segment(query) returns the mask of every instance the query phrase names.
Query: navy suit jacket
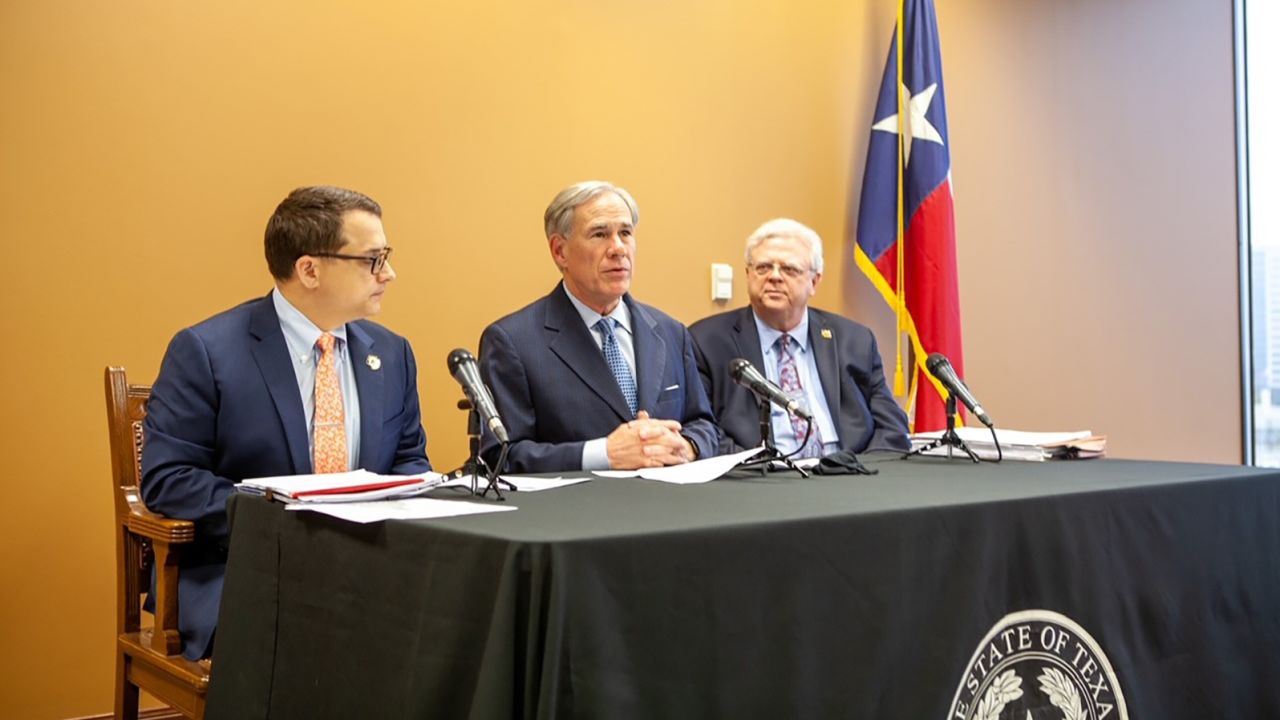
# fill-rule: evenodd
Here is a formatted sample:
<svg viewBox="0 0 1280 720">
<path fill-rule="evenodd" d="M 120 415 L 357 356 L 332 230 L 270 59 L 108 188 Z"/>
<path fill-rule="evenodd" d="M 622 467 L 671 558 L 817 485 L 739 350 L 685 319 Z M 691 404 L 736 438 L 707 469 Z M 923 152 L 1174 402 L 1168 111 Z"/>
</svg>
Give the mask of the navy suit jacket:
<svg viewBox="0 0 1280 720">
<path fill-rule="evenodd" d="M 305 415 L 289 351 L 270 295 L 245 303 L 178 333 L 169 344 L 149 401 L 144 426 L 141 491 L 147 507 L 166 516 L 196 521 L 196 543 L 183 551 L 179 579 L 179 620 L 185 655 L 193 659 L 206 654 L 216 623 L 225 565 L 228 530 L 226 504 L 235 483 L 245 478 L 312 473 Z M 361 418 L 359 467 L 378 473 L 412 474 L 429 471 L 416 382 L 416 365 L 408 342 L 377 324 L 363 320 L 347 324 L 347 338 L 357 386 Z M 366 361 L 376 355 L 381 364 Z"/>
<path fill-rule="evenodd" d="M 514 472 L 568 471 L 581 469 L 582 449 L 585 441 L 606 436 L 633 417 L 600 349 L 561 284 L 551 294 L 491 324 L 481 335 L 479 368 L 511 438 L 507 467 Z M 693 444 L 700 458 L 717 454 L 717 432 L 696 367 L 692 340 L 684 325 L 652 307 L 636 302 L 628 293 L 623 299 L 631 312 L 637 382 L 637 409 L 647 411 L 652 418 L 678 420 L 682 425 L 681 434 Z M 486 430 L 482 442 L 482 454 L 490 463 L 498 459 L 497 440 Z"/>
<path fill-rule="evenodd" d="M 809 344 L 814 356 L 823 393 L 835 423 L 841 450 L 909 450 L 906 415 L 896 403 L 886 383 L 874 335 L 867 327 L 831 313 L 809 307 Z M 763 373 L 765 367 L 757 328 L 750 306 L 702 319 L 689 328 L 697 347 L 698 366 L 721 431 L 721 448 L 724 453 L 757 446 L 762 443 L 757 406 L 753 393 L 730 379 L 728 367 L 733 358 L 742 358 L 751 362 Z"/>
</svg>

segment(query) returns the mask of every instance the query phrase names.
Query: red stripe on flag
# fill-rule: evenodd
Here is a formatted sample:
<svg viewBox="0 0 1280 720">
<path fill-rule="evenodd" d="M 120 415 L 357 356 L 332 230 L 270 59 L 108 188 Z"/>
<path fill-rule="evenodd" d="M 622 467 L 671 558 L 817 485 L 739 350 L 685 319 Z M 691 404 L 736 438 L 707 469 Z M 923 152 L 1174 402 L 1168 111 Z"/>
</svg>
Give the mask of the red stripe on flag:
<svg viewBox="0 0 1280 720">
<path fill-rule="evenodd" d="M 963 377 L 963 365 L 953 202 L 949 179 L 941 184 L 919 207 L 907 230 L 905 241 L 906 253 L 906 303 L 915 324 L 922 347 L 926 353 L 940 352 L 949 359 L 957 374 Z M 945 412 L 943 402 L 930 382 L 922 382 L 918 393 L 914 429 L 918 432 L 945 428 Z"/>
</svg>

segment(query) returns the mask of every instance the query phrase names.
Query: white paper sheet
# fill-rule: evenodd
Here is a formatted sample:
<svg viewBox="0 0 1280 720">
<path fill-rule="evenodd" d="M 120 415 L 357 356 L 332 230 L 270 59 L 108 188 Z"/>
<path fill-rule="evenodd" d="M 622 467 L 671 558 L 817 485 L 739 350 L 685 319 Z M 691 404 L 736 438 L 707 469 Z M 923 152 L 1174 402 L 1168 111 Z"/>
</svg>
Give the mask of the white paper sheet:
<svg viewBox="0 0 1280 720">
<path fill-rule="evenodd" d="M 586 476 L 573 478 L 563 478 L 559 477 L 551 478 L 508 475 L 501 475 L 501 479 L 511 482 L 518 492 L 534 492 L 552 489 L 590 481 L 590 477 Z"/>
<path fill-rule="evenodd" d="M 710 482 L 721 477 L 731 470 L 739 463 L 760 453 L 763 448 L 752 448 L 735 454 L 718 456 L 688 463 L 657 468 L 645 468 L 633 470 L 615 470 L 593 471 L 596 476 L 614 478 L 639 478 L 674 484 L 694 484 Z"/>
<path fill-rule="evenodd" d="M 286 510 L 317 512 L 357 523 L 369 523 L 392 519 L 430 519 L 499 512 L 515 511 L 517 507 L 501 503 L 484 503 L 428 498 L 411 498 L 411 499 L 329 504 L 292 503 L 286 506 Z"/>
<path fill-rule="evenodd" d="M 804 469 L 810 469 L 820 464 L 821 458 L 793 458 L 792 461 L 795 466 Z M 785 463 L 776 460 L 769 463 L 770 469 L 777 470 L 788 469 Z"/>
</svg>

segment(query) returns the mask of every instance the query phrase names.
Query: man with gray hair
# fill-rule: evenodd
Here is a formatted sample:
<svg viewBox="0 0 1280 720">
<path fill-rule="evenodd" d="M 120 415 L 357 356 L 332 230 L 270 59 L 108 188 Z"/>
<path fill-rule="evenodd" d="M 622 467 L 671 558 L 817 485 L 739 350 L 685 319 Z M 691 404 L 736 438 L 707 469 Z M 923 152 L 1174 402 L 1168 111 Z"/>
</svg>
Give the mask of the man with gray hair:
<svg viewBox="0 0 1280 720">
<path fill-rule="evenodd" d="M 908 450 L 906 417 L 887 387 L 874 335 L 863 325 L 808 305 L 822 278 L 823 264 L 822 240 L 814 230 L 794 220 L 781 218 L 765 222 L 746 241 L 746 263 L 749 306 L 703 319 L 689 327 L 697 345 L 698 366 L 721 430 L 720 445 L 723 453 L 756 446 L 762 442 L 757 404 L 751 392 L 731 380 L 728 367 L 734 358 L 746 358 L 786 392 L 808 406 L 814 417 L 814 427 L 776 407 L 772 409 L 771 426 L 776 447 L 786 454 L 798 450 L 799 457 L 819 457 L 839 451 Z"/>
<path fill-rule="evenodd" d="M 637 302 L 628 294 L 635 261 L 638 207 L 626 190 L 605 182 L 589 181 L 567 187 L 554 198 L 543 215 L 548 249 L 563 279 L 547 296 L 491 324 L 481 335 L 479 366 L 510 436 L 509 469 L 514 472 L 560 471 L 660 467 L 716 455 L 718 436 L 696 366 L 692 339 L 684 325 L 652 307 Z M 500 453 L 497 440 L 487 431 L 482 440 L 482 455 L 492 464 Z"/>
</svg>

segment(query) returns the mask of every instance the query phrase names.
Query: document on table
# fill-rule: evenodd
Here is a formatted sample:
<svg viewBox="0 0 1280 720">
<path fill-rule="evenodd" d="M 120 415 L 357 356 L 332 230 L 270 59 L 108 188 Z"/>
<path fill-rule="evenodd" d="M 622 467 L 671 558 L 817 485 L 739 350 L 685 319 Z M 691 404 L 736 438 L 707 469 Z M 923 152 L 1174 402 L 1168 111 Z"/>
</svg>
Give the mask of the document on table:
<svg viewBox="0 0 1280 720">
<path fill-rule="evenodd" d="M 514 511 L 517 507 L 505 504 L 468 502 L 461 500 L 446 500 L 430 498 L 410 498 L 395 500 L 383 500 L 366 502 L 332 503 L 317 504 L 295 503 L 286 505 L 285 510 L 317 512 L 357 523 L 369 523 L 393 519 L 435 519 L 477 514 Z"/>
<path fill-rule="evenodd" d="M 753 457 L 761 452 L 762 448 L 756 447 L 733 454 L 717 456 L 684 464 L 655 468 L 645 468 L 633 470 L 613 470 L 593 471 L 596 476 L 614 478 L 639 478 L 674 484 L 696 484 L 709 482 L 720 478 L 742 462 Z"/>
<path fill-rule="evenodd" d="M 512 475 L 500 475 L 500 479 L 504 480 L 512 484 L 517 492 L 533 492 L 552 489 L 589 481 L 591 478 L 587 476 L 571 478 L 553 477 L 536 477 Z M 469 474 L 446 482 L 439 487 L 471 487 L 472 478 Z M 478 487 L 487 487 L 487 479 L 481 477 L 476 480 Z"/>
<path fill-rule="evenodd" d="M 428 491 L 443 482 L 443 475 L 432 472 L 413 475 L 387 475 L 377 474 L 361 469 L 342 473 L 310 474 L 246 479 L 237 485 L 237 491 L 251 494 L 266 495 L 283 502 L 292 503 L 336 503 L 398 497 L 411 497 Z"/>
<path fill-rule="evenodd" d="M 1105 456 L 1106 435 L 1094 435 L 1088 430 L 1072 432 L 1034 432 L 998 429 L 996 435 L 1000 443 L 1000 452 L 996 447 L 987 428 L 966 426 L 955 429 L 958 437 L 981 459 L 994 460 L 1001 457 L 1006 460 L 1041 461 L 1056 459 L 1084 459 Z M 921 447 L 942 436 L 942 431 L 925 432 L 911 435 L 912 449 Z M 927 451 L 927 455 L 947 455 L 949 450 L 953 454 L 958 451 L 944 446 Z"/>
</svg>

